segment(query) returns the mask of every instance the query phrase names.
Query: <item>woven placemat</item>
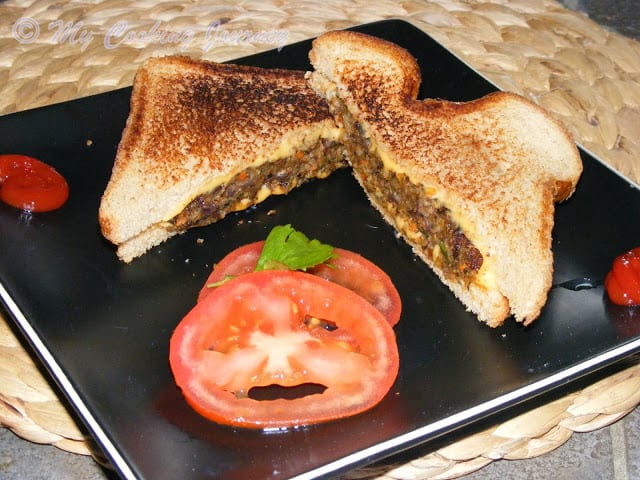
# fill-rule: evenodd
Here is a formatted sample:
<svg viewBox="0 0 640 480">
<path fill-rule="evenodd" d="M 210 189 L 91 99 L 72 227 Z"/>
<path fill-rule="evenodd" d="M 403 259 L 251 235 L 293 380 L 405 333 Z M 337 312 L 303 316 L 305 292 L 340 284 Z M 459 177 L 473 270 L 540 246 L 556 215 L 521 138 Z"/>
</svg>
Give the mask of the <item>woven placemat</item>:
<svg viewBox="0 0 640 480">
<path fill-rule="evenodd" d="M 85 455 L 91 455 L 103 465 L 108 463 L 89 435 L 81 428 L 61 395 L 42 368 L 29 353 L 29 348 L 25 346 L 3 317 L 4 311 L 0 310 L 0 425 L 8 428 L 21 437 L 36 443 L 50 444 L 69 452 Z"/>
<path fill-rule="evenodd" d="M 577 142 L 634 182 L 640 182 L 640 43 L 608 31 L 578 12 L 572 12 L 549 0 L 520 0 L 350 1 L 346 0 L 300 1 L 258 1 L 228 2 L 176 0 L 8 0 L 0 3 L 0 115 L 129 86 L 139 64 L 149 56 L 179 53 L 210 60 L 224 61 L 316 36 L 326 31 L 389 18 L 401 18 L 424 30 L 504 90 L 520 93 L 548 109 L 570 129 Z M 394 465 L 389 463 L 355 471 L 353 477 L 413 478 L 457 478 L 478 469 L 496 459 L 533 457 L 557 448 L 575 432 L 595 430 L 616 421 L 640 404 L 640 363 L 635 362 L 615 375 L 412 461 Z M 57 390 L 5 322 L 0 311 L 0 423 L 26 439 L 103 459 L 66 407 Z"/>
</svg>

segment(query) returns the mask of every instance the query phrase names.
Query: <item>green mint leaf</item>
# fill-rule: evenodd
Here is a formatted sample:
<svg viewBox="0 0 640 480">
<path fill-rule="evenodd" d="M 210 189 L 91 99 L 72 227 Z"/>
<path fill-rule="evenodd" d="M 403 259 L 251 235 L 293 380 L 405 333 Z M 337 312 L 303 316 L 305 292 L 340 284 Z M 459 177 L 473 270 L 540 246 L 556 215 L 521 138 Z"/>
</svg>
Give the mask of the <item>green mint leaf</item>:
<svg viewBox="0 0 640 480">
<path fill-rule="evenodd" d="M 304 234 L 296 230 L 290 224 L 273 227 L 267 238 L 256 267 L 256 271 L 274 269 L 305 270 L 322 263 L 334 257 L 334 248 L 315 239 L 311 240 Z"/>
</svg>

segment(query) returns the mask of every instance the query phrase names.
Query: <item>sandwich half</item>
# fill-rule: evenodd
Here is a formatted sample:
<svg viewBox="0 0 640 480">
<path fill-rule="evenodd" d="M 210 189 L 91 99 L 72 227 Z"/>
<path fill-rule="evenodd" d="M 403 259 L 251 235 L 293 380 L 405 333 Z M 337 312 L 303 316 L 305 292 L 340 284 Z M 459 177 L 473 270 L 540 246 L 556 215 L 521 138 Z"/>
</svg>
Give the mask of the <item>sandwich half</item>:
<svg viewBox="0 0 640 480">
<path fill-rule="evenodd" d="M 117 246 L 117 256 L 126 263 L 171 237 L 193 227 L 206 225 L 221 219 L 231 212 L 242 210 L 258 203 L 273 194 L 285 194 L 309 179 L 326 177 L 335 169 L 345 166 L 344 151 L 339 141 L 340 131 L 324 100 L 308 86 L 304 72 L 212 63 L 181 57 L 150 58 L 137 71 L 133 86 L 129 116 L 118 147 L 110 179 L 103 195 L 99 209 L 99 222 L 103 236 Z"/>
<path fill-rule="evenodd" d="M 582 163 L 576 146 L 564 127 L 533 103 L 515 94 L 497 93 L 466 103 L 416 99 L 422 76 L 417 62 L 406 50 L 383 40 L 355 32 L 338 31 L 325 34 L 315 40 L 309 56 L 315 70 L 308 76 L 311 86 L 327 100 L 334 115 L 343 128 L 343 139 L 354 174 L 372 203 L 469 310 L 493 328 L 500 325 L 511 315 L 526 325 L 537 318 L 546 301 L 553 275 L 552 234 L 554 219 L 554 203 L 567 199 L 573 192 L 582 171 Z"/>
</svg>

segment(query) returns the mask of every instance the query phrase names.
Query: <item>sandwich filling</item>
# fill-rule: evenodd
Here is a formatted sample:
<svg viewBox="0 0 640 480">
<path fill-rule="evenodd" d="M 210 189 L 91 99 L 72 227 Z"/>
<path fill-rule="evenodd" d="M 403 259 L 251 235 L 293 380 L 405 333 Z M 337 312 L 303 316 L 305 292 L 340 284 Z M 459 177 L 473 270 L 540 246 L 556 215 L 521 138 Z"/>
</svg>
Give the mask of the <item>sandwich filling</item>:
<svg viewBox="0 0 640 480">
<path fill-rule="evenodd" d="M 336 117 L 342 120 L 345 134 L 344 143 L 354 174 L 372 201 L 395 227 L 434 267 L 441 271 L 445 279 L 468 285 L 479 278 L 478 274 L 483 264 L 483 256 L 463 232 L 459 225 L 455 222 L 449 210 L 439 201 L 428 193 L 428 188 L 412 182 L 407 175 L 389 168 L 381 157 L 376 146 L 366 134 L 361 126 L 351 114 L 345 104 L 335 95 L 330 95 L 330 106 Z"/>
<path fill-rule="evenodd" d="M 102 234 L 118 247 L 118 256 L 126 263 L 167 239 L 188 229 L 213 223 L 236 211 L 246 209 L 275 194 L 286 194 L 307 180 L 324 178 L 336 169 L 346 165 L 343 148 L 339 143 L 341 133 L 322 98 L 309 87 L 302 71 L 270 69 L 193 60 L 186 57 L 169 56 L 148 59 L 136 74 L 131 99 L 131 107 L 118 149 L 111 176 L 100 203 L 99 221 Z"/>
<path fill-rule="evenodd" d="M 337 169 L 346 166 L 344 158 L 344 149 L 340 143 L 326 138 L 320 138 L 314 146 L 305 150 L 297 150 L 291 155 L 272 161 L 268 161 L 256 166 L 251 166 L 233 176 L 231 180 L 197 196 L 177 215 L 169 222 L 177 230 L 182 231 L 193 227 L 209 225 L 223 218 L 229 213 L 246 209 L 250 206 L 261 202 L 271 195 L 285 194 L 309 180 L 315 178 L 320 179 L 325 178 Z"/>
</svg>

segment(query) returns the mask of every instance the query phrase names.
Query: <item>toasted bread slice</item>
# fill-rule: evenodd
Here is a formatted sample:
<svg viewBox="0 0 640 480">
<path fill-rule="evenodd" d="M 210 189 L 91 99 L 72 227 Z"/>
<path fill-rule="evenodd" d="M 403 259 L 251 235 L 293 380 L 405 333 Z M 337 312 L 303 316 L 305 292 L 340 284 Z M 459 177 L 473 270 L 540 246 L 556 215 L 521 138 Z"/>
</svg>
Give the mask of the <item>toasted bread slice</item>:
<svg viewBox="0 0 640 480">
<path fill-rule="evenodd" d="M 326 177 L 335 169 L 345 165 L 343 148 L 337 142 L 340 132 L 323 99 L 308 86 L 303 72 L 211 63 L 182 57 L 149 58 L 139 69 L 134 80 L 130 112 L 117 152 L 111 176 L 99 207 L 99 221 L 103 235 L 118 246 L 117 254 L 125 263 L 145 253 L 148 249 L 189 228 L 208 224 L 222 218 L 230 212 L 241 210 L 262 201 L 271 194 L 284 194 L 309 179 Z"/>
<path fill-rule="evenodd" d="M 554 202 L 566 200 L 573 192 L 583 169 L 579 153 L 567 130 L 538 106 L 515 94 L 497 93 L 466 103 L 416 99 L 421 77 L 417 62 L 407 51 L 392 43 L 354 32 L 337 31 L 324 34 L 315 40 L 309 56 L 315 71 L 309 75 L 310 85 L 328 100 L 335 117 L 344 125 L 344 142 L 355 176 L 374 205 L 463 303 L 483 321 L 494 327 L 502 324 L 509 315 L 526 324 L 537 318 L 546 301 L 553 275 L 552 232 L 554 221 Z"/>
</svg>

